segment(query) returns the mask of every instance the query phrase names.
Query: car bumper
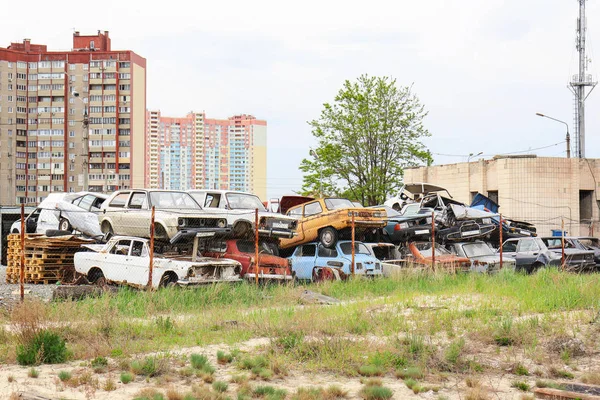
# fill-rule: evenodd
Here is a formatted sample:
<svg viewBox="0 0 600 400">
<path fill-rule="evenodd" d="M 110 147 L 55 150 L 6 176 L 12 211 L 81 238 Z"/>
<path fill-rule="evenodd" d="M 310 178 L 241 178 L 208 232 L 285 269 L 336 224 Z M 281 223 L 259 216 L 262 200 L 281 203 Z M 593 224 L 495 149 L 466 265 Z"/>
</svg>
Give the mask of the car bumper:
<svg viewBox="0 0 600 400">
<path fill-rule="evenodd" d="M 208 279 L 200 278 L 190 278 L 178 280 L 176 285 L 185 287 L 188 286 L 194 286 L 206 284 L 210 284 L 222 282 L 225 283 L 229 283 L 238 282 L 242 281 L 242 278 L 238 276 L 233 276 L 235 277 L 221 278 Z"/>
<path fill-rule="evenodd" d="M 207 234 L 207 236 L 220 236 L 229 234 L 231 232 L 231 228 L 189 228 L 185 229 L 181 229 L 170 239 L 170 243 L 173 244 L 196 237 L 196 235 L 201 234 Z"/>
<path fill-rule="evenodd" d="M 290 275 L 278 274 L 267 274 L 259 273 L 258 275 L 258 279 L 265 280 L 271 280 L 290 281 L 294 279 L 294 276 Z M 246 273 L 244 276 L 245 279 L 252 280 L 256 279 L 256 274 L 254 273 Z"/>
<path fill-rule="evenodd" d="M 283 238 L 292 238 L 294 237 L 296 233 L 292 231 L 287 230 L 275 229 L 259 228 L 258 232 L 260 236 L 276 237 Z"/>
</svg>

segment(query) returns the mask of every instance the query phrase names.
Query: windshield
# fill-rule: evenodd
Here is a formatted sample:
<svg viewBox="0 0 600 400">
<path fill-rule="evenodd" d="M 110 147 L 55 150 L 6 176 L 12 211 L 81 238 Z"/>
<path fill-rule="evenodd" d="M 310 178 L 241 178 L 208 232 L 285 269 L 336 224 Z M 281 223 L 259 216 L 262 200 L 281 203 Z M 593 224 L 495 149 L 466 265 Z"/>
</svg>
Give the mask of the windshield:
<svg viewBox="0 0 600 400">
<path fill-rule="evenodd" d="M 374 206 L 369 208 L 374 208 L 372 207 L 380 208 L 384 208 L 386 212 L 387 218 L 398 217 L 402 215 L 399 212 L 388 206 L 383 205 L 381 206 Z"/>
<path fill-rule="evenodd" d="M 395 258 L 395 248 L 392 246 L 373 246 L 371 249 L 377 259 L 382 260 L 391 260 Z"/>
<path fill-rule="evenodd" d="M 371 254 L 368 249 L 364 244 L 360 243 L 355 243 L 355 254 L 362 254 L 371 255 Z M 343 254 L 347 255 L 351 255 L 352 251 L 352 243 L 350 242 L 345 242 L 340 244 L 340 248 Z"/>
<path fill-rule="evenodd" d="M 419 214 L 420 206 L 420 204 L 416 203 L 412 204 L 409 204 L 405 206 L 403 211 L 401 215 L 406 216 L 415 216 Z"/>
<path fill-rule="evenodd" d="M 328 210 L 333 210 L 347 208 L 355 208 L 355 206 L 351 201 L 347 199 L 333 198 L 327 198 L 329 199 L 325 199 L 325 204 Z"/>
<path fill-rule="evenodd" d="M 580 238 L 579 241 L 581 243 L 585 246 L 588 247 L 599 247 L 599 244 L 597 239 L 593 238 Z"/>
<path fill-rule="evenodd" d="M 150 196 L 151 204 L 158 209 L 200 209 L 199 205 L 196 202 L 189 194 L 182 192 L 174 192 L 162 191 L 160 192 L 150 192 Z"/>
<path fill-rule="evenodd" d="M 241 193 L 227 193 L 226 195 L 229 206 L 232 209 L 250 209 L 254 210 L 257 209 L 260 211 L 267 211 L 263 204 L 257 196 L 249 194 Z"/>
<path fill-rule="evenodd" d="M 467 257 L 472 257 L 485 256 L 494 255 L 494 253 L 488 245 L 484 243 L 470 243 L 462 245 L 463 250 Z"/>
<path fill-rule="evenodd" d="M 267 254 L 277 256 L 279 256 L 278 250 L 277 246 L 273 243 L 263 242 L 259 242 L 259 254 Z M 255 243 L 252 241 L 242 240 L 238 240 L 237 243 L 238 250 L 244 253 L 255 254 Z"/>
<path fill-rule="evenodd" d="M 420 252 L 424 257 L 431 257 L 432 255 L 431 244 L 430 242 L 424 242 L 422 243 L 416 243 L 415 245 Z M 446 255 L 451 254 L 449 251 L 443 248 L 437 243 L 435 245 L 435 251 L 436 255 Z"/>
</svg>

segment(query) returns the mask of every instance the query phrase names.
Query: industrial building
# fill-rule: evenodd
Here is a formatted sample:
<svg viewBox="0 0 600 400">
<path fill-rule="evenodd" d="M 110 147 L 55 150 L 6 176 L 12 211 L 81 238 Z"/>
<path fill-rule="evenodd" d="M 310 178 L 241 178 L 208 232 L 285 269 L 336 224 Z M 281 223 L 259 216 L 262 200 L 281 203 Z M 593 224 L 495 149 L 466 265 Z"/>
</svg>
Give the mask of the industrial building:
<svg viewBox="0 0 600 400">
<path fill-rule="evenodd" d="M 51 192 L 110 191 L 121 188 L 140 187 L 144 185 L 144 148 L 146 93 L 146 59 L 129 50 L 112 50 L 109 33 L 99 31 L 94 35 L 82 35 L 78 32 L 73 33 L 73 48 L 69 51 L 48 51 L 47 45 L 33 44 L 27 39 L 0 49 L 0 179 L 6 183 L 0 193 L 0 205 L 13 205 L 21 203 L 34 205 L 40 202 Z"/>
<path fill-rule="evenodd" d="M 245 191 L 253 193 L 266 200 L 266 156 L 267 122 L 245 114 L 236 115 L 226 119 L 207 118 L 204 112 L 190 112 L 184 117 L 164 117 L 159 110 L 148 110 L 146 114 L 146 152 L 147 156 L 145 168 L 146 174 L 145 187 L 184 190 L 196 188 L 204 188 Z"/>
<path fill-rule="evenodd" d="M 540 235 L 550 235 L 552 230 L 560 230 L 563 220 L 565 230 L 571 235 L 596 235 L 600 228 L 600 202 L 598 198 L 598 185 L 600 181 L 600 159 L 538 157 L 537 156 L 498 156 L 491 159 L 465 163 L 409 168 L 404 171 L 404 183 L 425 182 L 442 186 L 447 189 L 454 199 L 468 204 L 478 191 L 500 204 L 500 212 L 508 218 L 530 222 L 535 224 Z"/>
</svg>

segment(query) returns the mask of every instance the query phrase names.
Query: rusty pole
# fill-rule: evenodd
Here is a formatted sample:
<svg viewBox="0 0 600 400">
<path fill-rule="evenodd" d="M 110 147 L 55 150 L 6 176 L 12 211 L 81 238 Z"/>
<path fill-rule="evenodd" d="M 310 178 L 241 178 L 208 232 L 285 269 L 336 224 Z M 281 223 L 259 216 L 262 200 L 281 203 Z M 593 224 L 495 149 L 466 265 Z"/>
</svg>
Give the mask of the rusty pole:
<svg viewBox="0 0 600 400">
<path fill-rule="evenodd" d="M 155 217 L 155 206 L 152 206 L 151 217 L 150 235 L 149 264 L 149 272 L 148 285 L 147 283 L 148 288 L 152 288 L 153 274 L 154 247 L 155 225 L 154 227 Z"/>
<path fill-rule="evenodd" d="M 254 265 L 255 273 L 255 282 L 258 287 L 259 280 L 258 278 L 259 268 L 259 229 L 258 222 L 259 224 L 258 212 L 258 208 L 256 208 L 255 211 L 255 261 Z"/>
<path fill-rule="evenodd" d="M 503 227 L 502 216 L 500 213 L 499 218 L 499 238 L 500 254 L 499 252 L 500 260 L 500 269 L 504 268 L 503 267 Z"/>
<path fill-rule="evenodd" d="M 432 269 L 435 270 L 435 215 L 433 211 L 432 212 L 432 227 L 431 232 L 432 252 Z"/>
<path fill-rule="evenodd" d="M 21 221 L 20 242 L 21 246 L 20 257 L 20 299 L 22 303 L 24 300 L 24 280 L 25 258 L 24 254 L 25 230 L 25 220 L 24 209 L 24 205 L 22 202 L 21 207 Z"/>
<path fill-rule="evenodd" d="M 561 218 L 561 265 L 561 269 L 564 270 L 565 268 L 565 250 L 564 233 L 565 235 L 564 228 L 564 218 Z"/>
<path fill-rule="evenodd" d="M 351 270 L 352 276 L 354 279 L 355 273 L 355 215 L 353 211 L 352 213 L 352 217 L 351 236 L 351 244 L 352 248 L 351 259 L 352 263 L 351 265 L 352 269 Z"/>
</svg>

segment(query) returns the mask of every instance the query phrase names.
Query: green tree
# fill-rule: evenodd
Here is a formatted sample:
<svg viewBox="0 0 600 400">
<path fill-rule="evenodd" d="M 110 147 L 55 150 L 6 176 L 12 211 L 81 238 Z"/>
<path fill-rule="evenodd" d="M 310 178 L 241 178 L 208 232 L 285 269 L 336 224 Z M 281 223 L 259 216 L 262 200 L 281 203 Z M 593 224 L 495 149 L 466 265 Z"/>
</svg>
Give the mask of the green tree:
<svg viewBox="0 0 600 400">
<path fill-rule="evenodd" d="M 360 201 L 364 206 L 380 204 L 390 195 L 396 193 L 400 186 L 404 168 L 424 164 L 430 165 L 432 161 L 431 154 L 422 143 L 422 139 L 431 135 L 423 126 L 423 120 L 427 113 L 410 87 L 397 87 L 395 79 L 388 77 L 371 77 L 362 74 L 355 82 L 346 81 L 332 103 L 325 103 L 319 119 L 309 122 L 318 144 L 311 156 L 301 162 L 300 168 L 304 173 L 302 192 L 306 195 L 325 194 L 338 196 Z"/>
</svg>

